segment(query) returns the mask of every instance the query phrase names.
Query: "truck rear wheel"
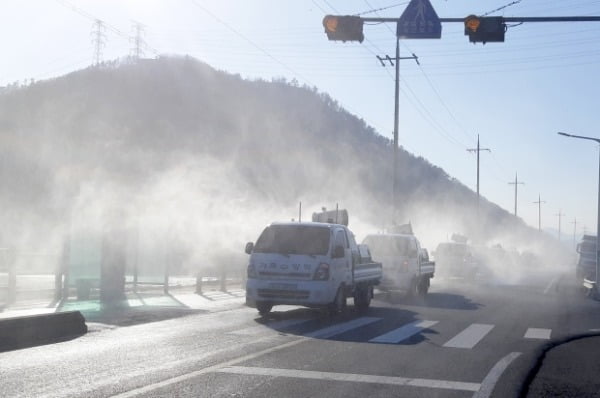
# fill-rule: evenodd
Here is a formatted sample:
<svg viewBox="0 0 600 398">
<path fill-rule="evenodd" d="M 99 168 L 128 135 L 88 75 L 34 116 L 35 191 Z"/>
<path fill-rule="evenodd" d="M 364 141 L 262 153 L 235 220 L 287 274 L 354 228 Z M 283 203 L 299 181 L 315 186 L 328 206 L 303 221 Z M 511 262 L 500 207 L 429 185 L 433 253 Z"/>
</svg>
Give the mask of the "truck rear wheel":
<svg viewBox="0 0 600 398">
<path fill-rule="evenodd" d="M 408 298 L 411 298 L 419 296 L 420 292 L 419 287 L 420 289 L 420 280 L 416 277 L 414 277 L 411 281 L 407 295 Z"/>
<path fill-rule="evenodd" d="M 355 307 L 359 310 L 366 310 L 370 306 L 373 290 L 373 286 L 362 286 L 357 288 L 354 294 L 354 303 Z"/>
<path fill-rule="evenodd" d="M 419 281 L 417 285 L 417 293 L 419 296 L 423 296 L 427 295 L 430 285 L 430 278 L 428 277 L 424 277 L 419 280 Z"/>
<path fill-rule="evenodd" d="M 255 304 L 258 311 L 261 316 L 265 316 L 271 312 L 273 306 L 271 303 L 263 302 L 259 302 Z"/>
</svg>

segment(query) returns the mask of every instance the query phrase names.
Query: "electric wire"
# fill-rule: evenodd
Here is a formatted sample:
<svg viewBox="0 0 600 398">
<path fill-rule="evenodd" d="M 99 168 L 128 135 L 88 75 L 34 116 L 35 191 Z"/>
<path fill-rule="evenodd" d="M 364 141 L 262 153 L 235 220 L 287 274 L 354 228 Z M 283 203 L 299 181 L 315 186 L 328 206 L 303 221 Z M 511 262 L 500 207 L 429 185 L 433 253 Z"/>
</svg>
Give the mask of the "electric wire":
<svg viewBox="0 0 600 398">
<path fill-rule="evenodd" d="M 195 0 L 189 0 L 195 5 L 222 25 L 247 42 L 269 58 L 281 66 L 289 72 L 296 76 L 312 87 L 317 87 L 308 78 L 299 73 L 288 65 L 284 63 L 274 56 L 269 52 L 242 33 L 220 18 L 205 7 L 201 5 Z M 340 105 L 352 113 L 358 116 L 361 113 L 356 112 L 351 108 L 340 103 Z M 360 117 L 368 123 L 380 129 L 378 125 L 361 116 Z"/>
</svg>

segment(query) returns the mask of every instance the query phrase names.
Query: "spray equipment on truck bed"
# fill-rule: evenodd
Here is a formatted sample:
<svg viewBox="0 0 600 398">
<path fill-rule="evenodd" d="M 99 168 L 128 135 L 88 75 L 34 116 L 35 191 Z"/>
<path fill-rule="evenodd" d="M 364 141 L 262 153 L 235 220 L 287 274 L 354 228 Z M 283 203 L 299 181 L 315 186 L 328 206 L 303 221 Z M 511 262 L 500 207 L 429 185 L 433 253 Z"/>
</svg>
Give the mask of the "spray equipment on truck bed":
<svg viewBox="0 0 600 398">
<path fill-rule="evenodd" d="M 318 222 L 334 224 L 340 224 L 348 227 L 348 211 L 345 209 L 337 209 L 337 205 L 335 210 L 326 211 L 326 208 L 322 208 L 322 212 L 312 214 L 312 222 Z"/>
<path fill-rule="evenodd" d="M 386 231 L 387 233 L 394 234 L 399 234 L 414 235 L 412 228 L 412 224 L 410 222 L 407 224 L 395 224 L 389 227 Z"/>
<path fill-rule="evenodd" d="M 468 238 L 465 236 L 457 233 L 453 233 L 451 237 L 451 241 L 458 243 L 465 244 L 468 242 Z"/>
</svg>

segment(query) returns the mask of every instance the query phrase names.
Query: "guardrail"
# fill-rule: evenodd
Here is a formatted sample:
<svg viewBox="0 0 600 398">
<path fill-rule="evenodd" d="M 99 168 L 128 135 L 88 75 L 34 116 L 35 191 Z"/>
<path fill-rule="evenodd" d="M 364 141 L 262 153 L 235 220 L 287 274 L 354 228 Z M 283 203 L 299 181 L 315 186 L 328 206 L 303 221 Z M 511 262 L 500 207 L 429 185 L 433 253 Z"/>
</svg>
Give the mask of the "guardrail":
<svg viewBox="0 0 600 398">
<path fill-rule="evenodd" d="M 46 306 L 75 296 L 80 300 L 95 299 L 100 295 L 102 286 L 102 273 L 99 269 L 95 277 L 75 280 L 76 276 L 70 274 L 69 268 L 66 263 L 68 259 L 65 253 L 46 253 L 10 248 L 0 248 L 0 312 L 4 307 L 17 306 L 25 302 L 29 303 L 46 301 Z M 164 274 L 146 275 L 147 271 L 139 273 L 135 263 L 133 267 L 125 266 L 126 274 L 123 286 L 126 291 L 156 291 L 160 289 L 164 294 L 168 294 L 171 289 L 187 289 L 200 295 L 206 290 L 220 290 L 226 292 L 229 287 L 233 285 L 237 288 L 245 285 L 246 274 L 242 267 L 217 267 L 205 268 L 196 274 L 180 275 L 170 275 L 168 266 L 165 267 Z M 54 270 L 53 274 L 42 272 L 30 275 L 29 271 L 36 270 Z M 114 282 L 120 278 L 112 276 Z"/>
</svg>

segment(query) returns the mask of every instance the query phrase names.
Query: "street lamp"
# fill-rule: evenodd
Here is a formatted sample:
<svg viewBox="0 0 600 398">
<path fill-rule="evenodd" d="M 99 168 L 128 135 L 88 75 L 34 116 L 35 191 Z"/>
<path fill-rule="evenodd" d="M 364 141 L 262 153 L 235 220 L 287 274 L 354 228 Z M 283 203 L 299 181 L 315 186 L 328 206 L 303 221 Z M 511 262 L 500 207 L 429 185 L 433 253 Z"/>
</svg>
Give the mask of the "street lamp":
<svg viewBox="0 0 600 398">
<path fill-rule="evenodd" d="M 597 219 L 596 242 L 596 255 L 595 284 L 596 294 L 600 293 L 599 287 L 599 283 L 600 257 L 600 154 L 599 156 L 599 172 L 598 195 L 598 202 Z M 562 132 L 558 132 L 558 134 L 563 136 L 588 140 L 594 141 L 600 145 L 600 138 L 596 138 L 569 134 Z"/>
</svg>

